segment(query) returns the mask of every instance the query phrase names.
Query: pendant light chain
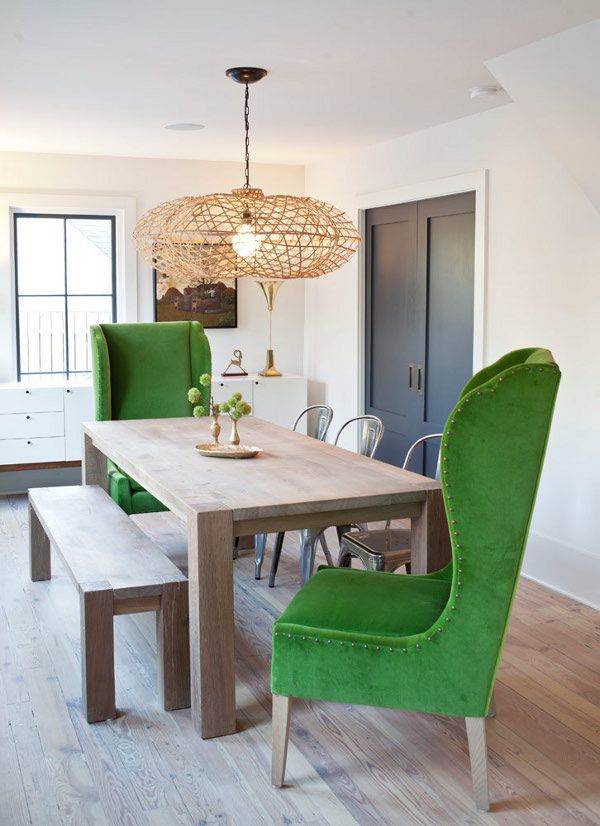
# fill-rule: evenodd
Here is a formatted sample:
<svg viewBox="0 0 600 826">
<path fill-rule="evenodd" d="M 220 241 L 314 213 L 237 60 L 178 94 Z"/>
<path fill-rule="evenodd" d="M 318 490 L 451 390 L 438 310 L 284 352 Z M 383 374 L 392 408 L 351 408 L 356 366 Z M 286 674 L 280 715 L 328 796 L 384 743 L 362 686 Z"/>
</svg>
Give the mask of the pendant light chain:
<svg viewBox="0 0 600 826">
<path fill-rule="evenodd" d="M 245 187 L 246 189 L 250 188 L 249 175 L 249 165 L 250 161 L 249 146 L 249 117 L 250 113 L 249 104 L 249 86 L 247 82 L 245 85 L 245 104 L 244 111 L 245 133 Z"/>
</svg>

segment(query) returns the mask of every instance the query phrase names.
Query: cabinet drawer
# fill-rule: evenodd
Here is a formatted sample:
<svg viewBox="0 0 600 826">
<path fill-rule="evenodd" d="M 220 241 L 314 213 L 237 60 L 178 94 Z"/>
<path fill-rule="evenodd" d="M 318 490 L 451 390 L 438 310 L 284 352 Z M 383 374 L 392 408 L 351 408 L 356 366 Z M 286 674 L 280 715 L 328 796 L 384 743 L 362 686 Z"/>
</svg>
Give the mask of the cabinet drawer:
<svg viewBox="0 0 600 826">
<path fill-rule="evenodd" d="M 64 417 L 62 412 L 34 412 L 28 413 L 0 414 L 0 440 L 62 436 L 64 435 Z"/>
<path fill-rule="evenodd" d="M 29 387 L 27 388 L 9 388 L 0 390 L 0 414 L 23 413 L 46 411 L 63 411 L 63 388 L 43 388 Z"/>
<path fill-rule="evenodd" d="M 28 464 L 65 461 L 65 443 L 63 437 L 54 437 L 52 438 L 17 439 L 8 439 L 0 440 L 0 465 Z"/>
</svg>

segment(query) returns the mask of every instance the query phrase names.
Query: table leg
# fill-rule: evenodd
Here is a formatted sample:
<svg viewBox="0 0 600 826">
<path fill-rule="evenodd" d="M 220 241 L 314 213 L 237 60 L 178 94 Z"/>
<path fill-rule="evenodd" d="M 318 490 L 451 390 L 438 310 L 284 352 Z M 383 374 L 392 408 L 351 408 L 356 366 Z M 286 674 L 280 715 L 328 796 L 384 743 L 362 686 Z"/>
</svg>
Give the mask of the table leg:
<svg viewBox="0 0 600 826">
<path fill-rule="evenodd" d="M 422 503 L 421 514 L 417 517 L 413 517 L 411 521 L 412 532 L 411 537 L 411 574 L 422 574 L 436 571 L 445 566 L 451 560 L 451 548 L 447 522 L 443 504 L 442 491 L 438 489 L 427 492 L 426 499 Z"/>
<path fill-rule="evenodd" d="M 97 485 L 106 490 L 108 486 L 107 471 L 107 458 L 94 444 L 92 438 L 84 431 L 83 436 L 82 475 L 82 485 Z"/>
<path fill-rule="evenodd" d="M 190 622 L 191 706 L 194 725 L 204 739 L 230 734 L 236 731 L 234 645 L 233 570 L 232 546 L 233 536 L 233 516 L 230 509 L 192 514 L 188 521 L 188 566 Z"/>
</svg>

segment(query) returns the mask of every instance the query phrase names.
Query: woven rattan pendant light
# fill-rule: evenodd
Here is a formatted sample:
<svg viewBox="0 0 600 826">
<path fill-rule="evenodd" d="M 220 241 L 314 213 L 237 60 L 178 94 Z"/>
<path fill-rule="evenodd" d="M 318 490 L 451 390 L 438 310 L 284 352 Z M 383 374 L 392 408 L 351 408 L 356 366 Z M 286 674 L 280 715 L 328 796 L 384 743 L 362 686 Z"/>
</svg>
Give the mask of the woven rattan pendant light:
<svg viewBox="0 0 600 826">
<path fill-rule="evenodd" d="M 192 286 L 203 278 L 223 279 L 243 276 L 262 279 L 314 278 L 336 270 L 352 256 L 359 242 L 357 230 L 349 218 L 338 208 L 312 198 L 287 195 L 265 195 L 261 189 L 251 187 L 249 177 L 249 85 L 258 81 L 267 74 L 266 70 L 257 68 L 228 69 L 226 75 L 245 86 L 245 184 L 229 193 L 184 197 L 164 203 L 147 212 L 136 225 L 134 237 L 139 254 L 173 282 Z"/>
<path fill-rule="evenodd" d="M 271 315 L 277 285 L 286 279 L 314 278 L 334 271 L 351 258 L 359 243 L 358 230 L 345 213 L 331 205 L 309 197 L 286 195 L 265 195 L 261 189 L 250 186 L 249 167 L 249 86 L 266 76 L 266 69 L 249 67 L 227 69 L 226 75 L 244 86 L 245 166 L 245 184 L 229 193 L 218 193 L 201 196 L 187 196 L 166 202 L 152 209 L 141 218 L 134 231 L 136 247 L 143 259 L 152 264 L 158 273 L 157 286 L 159 297 L 171 287 L 181 290 L 196 286 L 206 279 L 226 281 L 238 277 L 251 277 L 260 281 Z M 274 376 L 281 375 L 275 367 L 270 343 L 263 375 Z"/>
</svg>

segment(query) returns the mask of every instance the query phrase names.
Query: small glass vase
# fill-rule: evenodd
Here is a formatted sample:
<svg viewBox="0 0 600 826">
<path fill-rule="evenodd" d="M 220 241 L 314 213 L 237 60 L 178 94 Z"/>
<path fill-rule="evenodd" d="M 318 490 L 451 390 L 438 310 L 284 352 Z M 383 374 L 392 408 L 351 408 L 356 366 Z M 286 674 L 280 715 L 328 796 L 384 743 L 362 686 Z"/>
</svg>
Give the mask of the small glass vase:
<svg viewBox="0 0 600 826">
<path fill-rule="evenodd" d="M 240 439 L 237 428 L 237 422 L 236 418 L 231 420 L 232 423 L 230 436 L 229 441 L 230 445 L 234 446 L 238 446 L 240 443 Z"/>
</svg>

